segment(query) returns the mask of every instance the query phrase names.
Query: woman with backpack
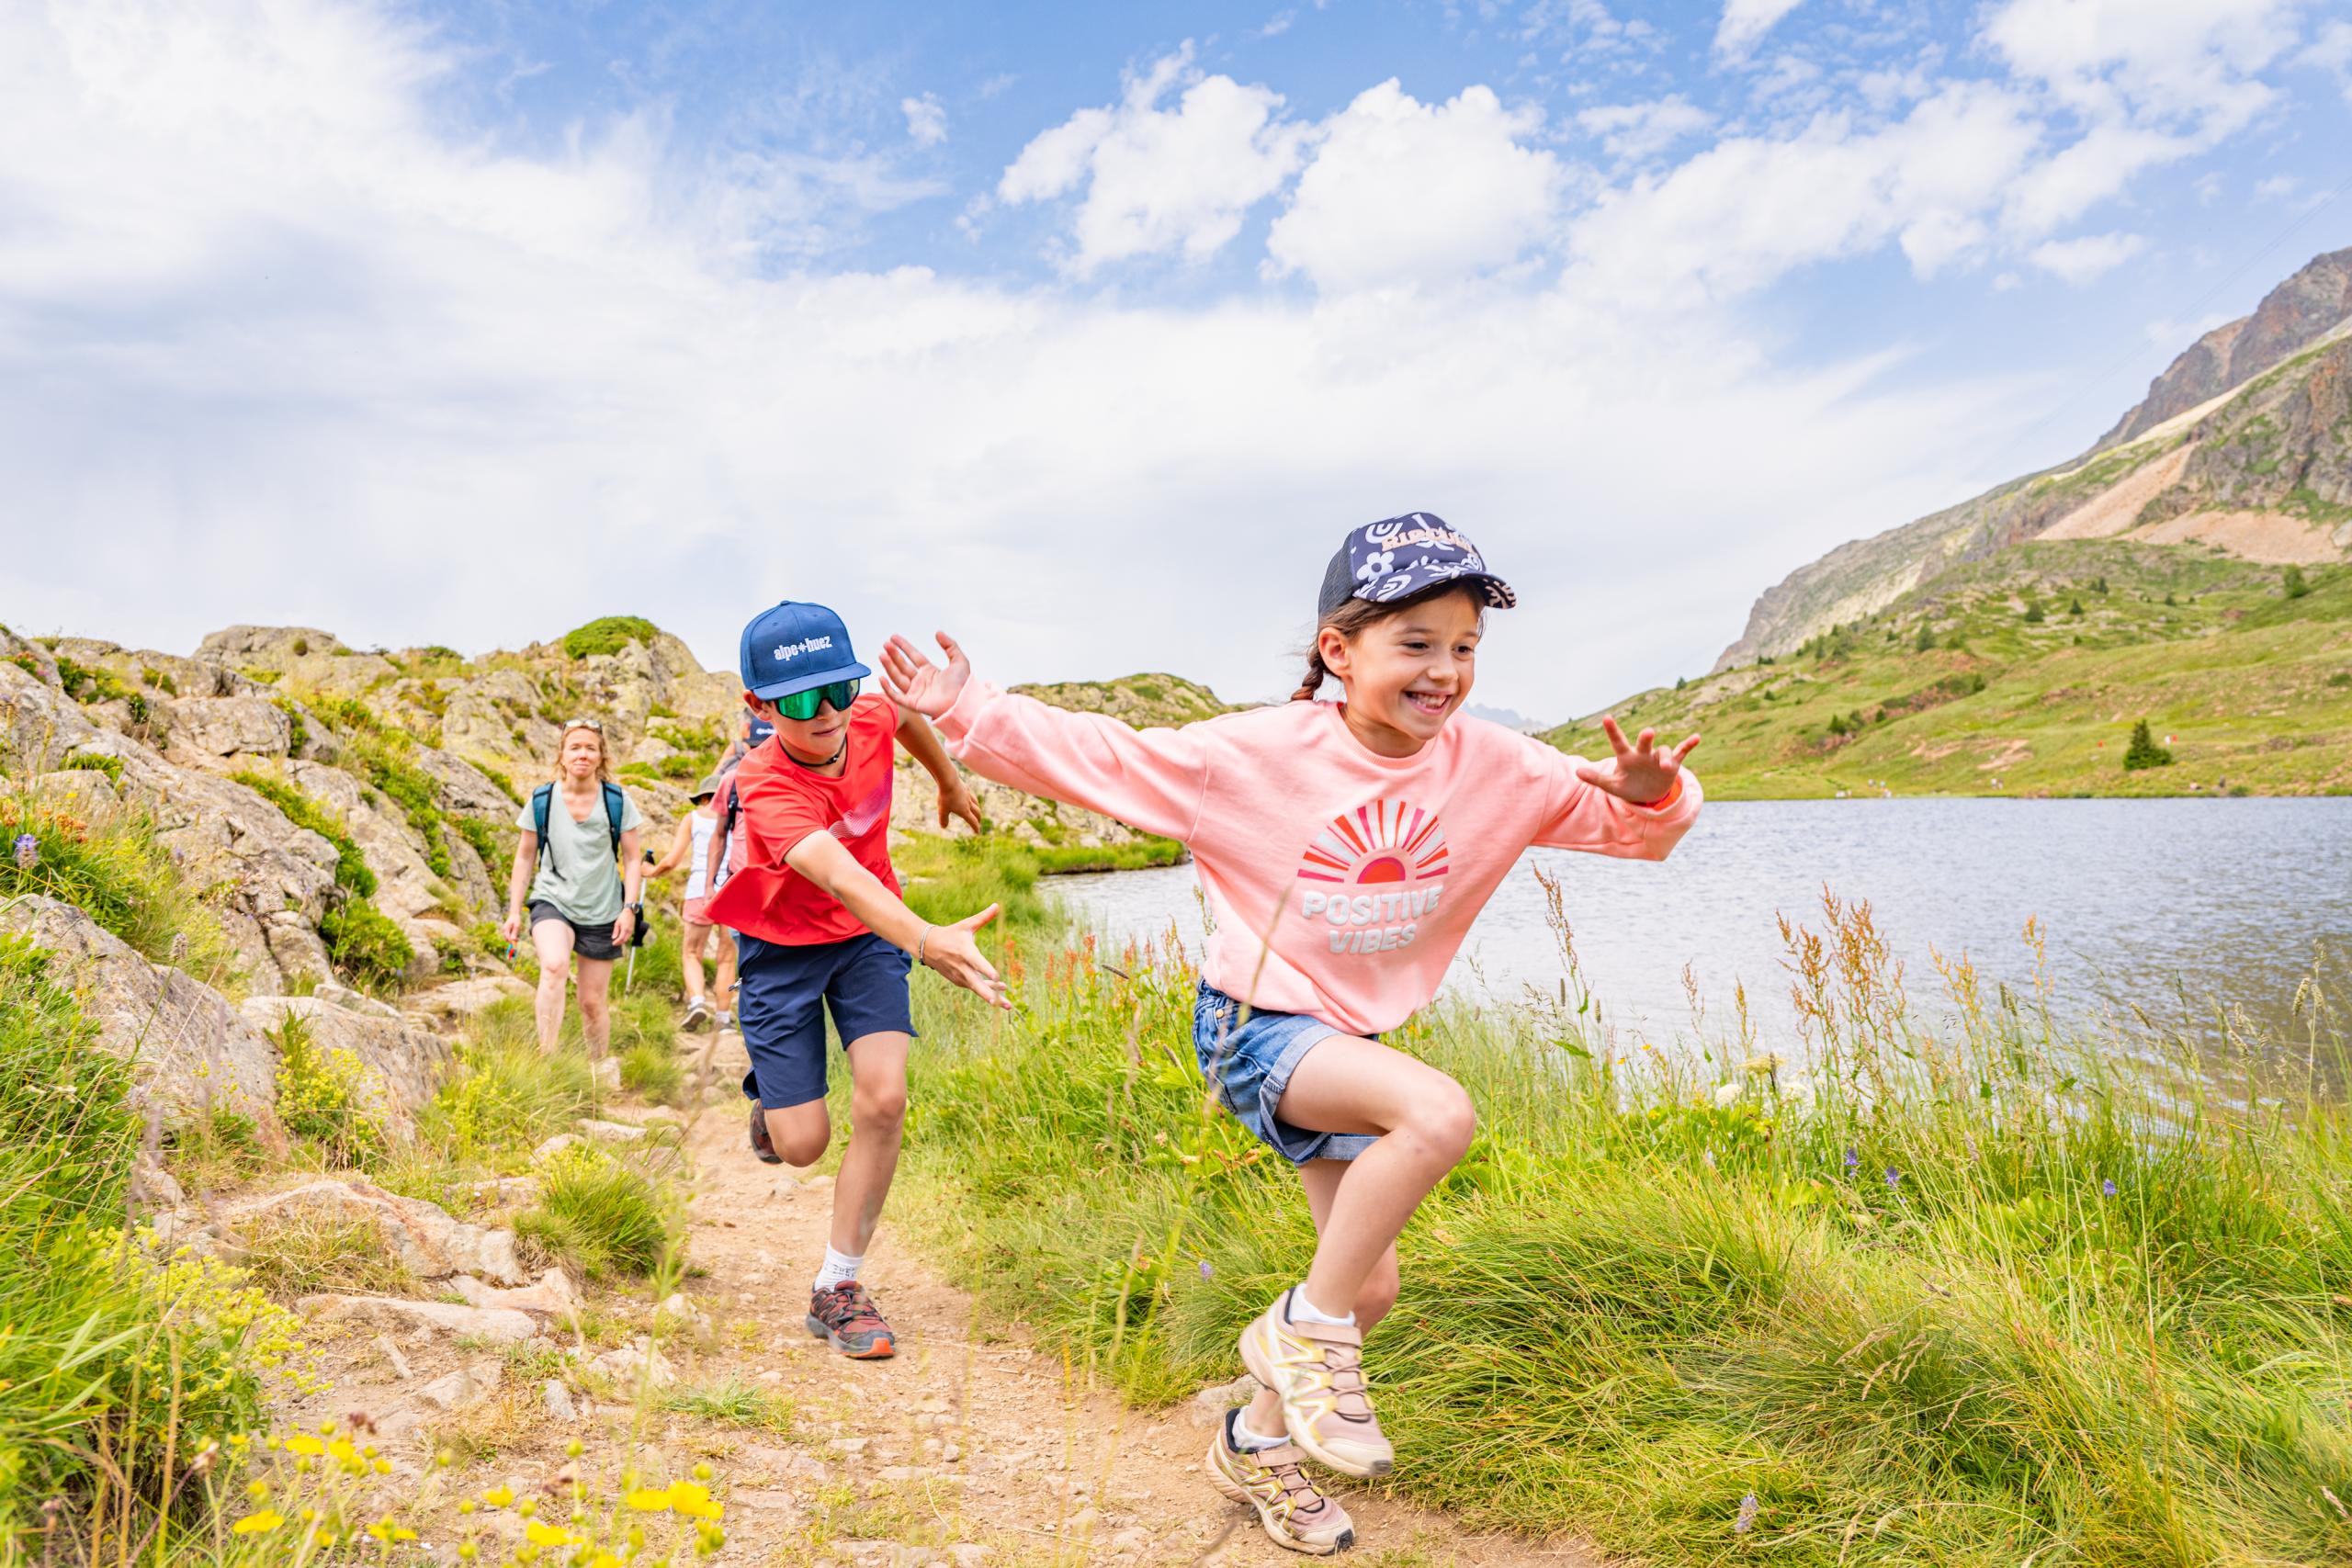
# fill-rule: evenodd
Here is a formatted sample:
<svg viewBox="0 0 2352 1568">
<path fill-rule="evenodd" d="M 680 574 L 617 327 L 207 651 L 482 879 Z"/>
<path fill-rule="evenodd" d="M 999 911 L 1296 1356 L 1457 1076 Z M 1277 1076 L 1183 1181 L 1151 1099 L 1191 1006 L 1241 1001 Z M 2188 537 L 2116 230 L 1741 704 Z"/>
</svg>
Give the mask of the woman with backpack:
<svg viewBox="0 0 2352 1568">
<path fill-rule="evenodd" d="M 553 782 L 537 787 L 516 818 L 521 835 L 510 880 L 509 913 L 502 930 L 510 942 L 517 941 L 526 923 L 539 969 L 535 1011 L 538 1042 L 543 1054 L 557 1048 L 564 1011 L 567 978 L 576 957 L 578 998 L 588 1054 L 593 1061 L 606 1055 L 610 1023 L 608 999 L 611 971 L 640 918 L 640 812 L 625 792 L 610 781 L 603 722 L 586 717 L 568 720 L 561 730 Z"/>
</svg>

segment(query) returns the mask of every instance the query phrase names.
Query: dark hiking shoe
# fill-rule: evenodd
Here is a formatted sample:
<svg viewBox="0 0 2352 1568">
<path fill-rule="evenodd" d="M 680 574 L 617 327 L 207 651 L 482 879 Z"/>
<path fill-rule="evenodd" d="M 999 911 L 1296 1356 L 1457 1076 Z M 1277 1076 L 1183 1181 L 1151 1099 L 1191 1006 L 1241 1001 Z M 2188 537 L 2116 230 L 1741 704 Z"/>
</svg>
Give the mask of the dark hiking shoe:
<svg viewBox="0 0 2352 1568">
<path fill-rule="evenodd" d="M 813 1291 L 806 1325 L 813 1336 L 826 1339 L 836 1351 L 854 1359 L 880 1359 L 894 1355 L 894 1334 L 862 1285 L 854 1279 L 825 1290 Z"/>
<path fill-rule="evenodd" d="M 784 1163 L 773 1145 L 765 1122 L 765 1115 L 763 1108 L 754 1102 L 750 1112 L 749 1139 L 751 1146 L 756 1156 L 763 1163 L 776 1165 Z"/>
</svg>

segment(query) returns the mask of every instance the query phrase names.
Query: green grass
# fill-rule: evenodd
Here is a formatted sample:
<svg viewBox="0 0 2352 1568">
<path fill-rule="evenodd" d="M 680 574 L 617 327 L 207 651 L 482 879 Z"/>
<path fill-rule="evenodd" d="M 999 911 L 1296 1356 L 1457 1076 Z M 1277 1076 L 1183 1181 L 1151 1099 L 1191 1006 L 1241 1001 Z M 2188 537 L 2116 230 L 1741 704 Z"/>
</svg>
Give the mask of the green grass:
<svg viewBox="0 0 2352 1568">
<path fill-rule="evenodd" d="M 373 897 L 379 882 L 342 819 L 289 781 L 249 769 L 232 774 L 233 779 L 260 794 L 279 810 L 293 826 L 318 833 L 334 846 L 337 854 L 335 884 L 348 894 L 362 898 Z"/>
<path fill-rule="evenodd" d="M 1495 1012 L 1442 1005 L 1389 1037 L 1465 1084 L 1482 1114 L 1473 1153 L 1405 1232 L 1403 1301 L 1366 1344 L 1384 1419 L 1404 1455 L 1394 1484 L 1479 1527 L 1569 1534 L 1657 1562 L 2190 1564 L 2341 1561 L 2352 1555 L 2352 1521 L 2325 1495 L 2352 1499 L 2352 1138 L 2305 1060 L 2331 1061 L 2339 1036 L 2289 1043 L 2292 1072 L 2262 1077 L 2258 1043 L 2215 1066 L 2226 1091 L 2173 1066 L 2185 1048 L 2135 1024 L 2107 1039 L 2054 1039 L 2033 993 L 1984 992 L 1965 965 L 1946 977 L 1949 1028 L 1906 1002 L 1867 909 L 1836 908 L 1791 935 L 1789 960 L 1814 1066 L 1801 1075 L 1719 1038 L 1688 1057 L 1608 1048 L 1584 1034 L 1575 1000 Z M 1190 1044 L 1193 976 L 1145 953 L 1121 956 L 1124 979 L 1082 948 L 1027 943 L 1023 1013 L 1001 1021 L 936 987 L 923 989 L 901 1216 L 990 1307 L 1144 1401 L 1172 1400 L 1238 1371 L 1232 1344 L 1244 1321 L 1305 1270 L 1312 1235 L 1295 1179 L 1204 1098 Z"/>
<path fill-rule="evenodd" d="M 662 1396 L 661 1408 L 670 1411 L 789 1437 L 795 1428 L 796 1412 L 794 1402 L 786 1396 L 731 1376 L 714 1383 L 670 1390 Z"/>
<path fill-rule="evenodd" d="M 573 1264 L 594 1278 L 641 1278 L 653 1272 L 679 1243 L 681 1232 L 673 1201 L 654 1177 L 629 1161 L 592 1145 L 574 1145 L 552 1155 L 543 1167 L 540 1202 L 514 1221 L 516 1234 L 544 1253 Z"/>
<path fill-rule="evenodd" d="M 416 954 L 402 927 L 380 912 L 367 897 L 352 897 L 330 908 L 320 919 L 318 931 L 334 967 L 360 989 L 379 993 L 397 992 L 403 985 Z"/>
<path fill-rule="evenodd" d="M 151 1499 L 165 1494 L 169 1428 L 215 1434 L 245 1429 L 261 1417 L 265 1374 L 294 1348 L 288 1319 L 216 1263 L 155 1259 L 123 1235 L 125 1190 L 141 1136 L 130 1066 L 94 1046 L 94 1031 L 40 953 L 14 938 L 0 937 L 0 1555 L 40 1521 L 41 1505 L 57 1496 L 77 1511 L 101 1503 L 108 1486 Z"/>
<path fill-rule="evenodd" d="M 1610 710 L 1629 731 L 1649 725 L 1672 740 L 1695 728 L 1706 736 L 1694 764 L 1713 798 L 1821 797 L 1837 794 L 1956 795 L 2352 794 L 2352 694 L 2335 678 L 2351 670 L 2352 567 L 2304 568 L 2295 595 L 2284 570 L 2190 547 L 2081 541 L 2027 545 L 1951 570 L 1882 611 L 1817 637 L 1797 653 L 1632 695 Z M 2135 723 L 2174 737 L 2175 766 L 2127 771 L 2123 763 Z M 1553 743 L 1588 757 L 1609 754 L 1595 716 L 1546 734 Z"/>
<path fill-rule="evenodd" d="M 684 1102 L 687 1080 L 684 1066 L 669 1046 L 648 1042 L 630 1046 L 619 1055 L 622 1087 L 652 1103 L 677 1107 Z"/>
<path fill-rule="evenodd" d="M 46 896 L 74 906 L 150 960 L 175 966 L 220 988 L 234 990 L 240 978 L 235 953 L 200 889 L 175 865 L 144 813 L 128 807 L 76 811 L 70 803 L 36 792 L 0 794 L 0 899 L 28 894 Z M 16 842 L 23 836 L 34 840 L 29 865 L 20 859 Z"/>
</svg>

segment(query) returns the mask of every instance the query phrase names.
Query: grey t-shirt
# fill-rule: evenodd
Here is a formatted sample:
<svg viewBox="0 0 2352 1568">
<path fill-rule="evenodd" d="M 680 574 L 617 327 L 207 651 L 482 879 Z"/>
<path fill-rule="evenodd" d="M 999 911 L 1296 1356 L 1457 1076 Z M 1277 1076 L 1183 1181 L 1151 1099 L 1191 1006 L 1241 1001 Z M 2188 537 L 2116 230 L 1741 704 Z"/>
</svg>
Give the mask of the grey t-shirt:
<svg viewBox="0 0 2352 1568">
<path fill-rule="evenodd" d="M 585 820 L 575 820 L 567 807 L 560 784 L 557 786 L 549 803 L 548 852 L 540 858 L 528 896 L 530 903 L 550 902 L 570 920 L 580 926 L 605 925 L 616 920 L 623 908 L 625 890 L 600 790 Z M 624 790 L 621 824 L 624 832 L 641 826 L 642 817 L 631 797 Z M 528 836 L 537 833 L 534 816 L 527 798 L 519 813 L 516 825 Z"/>
</svg>

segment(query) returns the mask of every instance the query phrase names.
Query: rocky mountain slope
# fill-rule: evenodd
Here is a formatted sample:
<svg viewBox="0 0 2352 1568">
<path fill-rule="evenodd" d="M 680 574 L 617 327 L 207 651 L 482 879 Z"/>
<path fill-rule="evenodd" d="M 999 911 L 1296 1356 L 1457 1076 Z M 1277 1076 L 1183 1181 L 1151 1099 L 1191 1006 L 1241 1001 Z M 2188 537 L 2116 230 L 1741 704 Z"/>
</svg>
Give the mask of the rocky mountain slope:
<svg viewBox="0 0 2352 1568">
<path fill-rule="evenodd" d="M 413 983 L 431 975 L 503 972 L 496 935 L 522 801 L 548 774 L 561 721 L 583 714 L 603 719 L 621 781 L 650 818 L 657 852 L 732 734 L 741 705 L 735 677 L 704 670 L 681 640 L 640 620 L 616 616 L 549 641 L 468 659 L 445 647 L 357 650 L 320 628 L 229 626 L 185 657 L 72 637 L 30 640 L 0 629 L 0 754 L 15 773 L 77 792 L 96 810 L 131 809 L 152 819 L 154 840 L 207 894 L 241 993 L 263 997 L 341 979 Z M 1123 825 L 974 780 L 990 830 L 1064 851 L 1132 842 Z M 1038 688 L 1045 699 L 1147 723 L 1177 722 L 1224 709 L 1206 689 L 1170 676 Z M 899 831 L 934 829 L 936 797 L 927 774 L 902 758 L 893 822 Z"/>
<path fill-rule="evenodd" d="M 1742 635 L 1718 657 L 1717 672 L 1786 653 L 1835 626 L 1874 615 L 1951 569 L 2038 539 L 2123 538 L 2169 545 L 2207 544 L 2250 560 L 2312 565 L 2352 556 L 2352 249 L 2321 255 L 2270 293 L 2252 315 L 2206 334 L 2153 382 L 2149 394 L 2082 458 L 2017 480 L 1887 533 L 1840 546 L 1759 595 Z"/>
</svg>

